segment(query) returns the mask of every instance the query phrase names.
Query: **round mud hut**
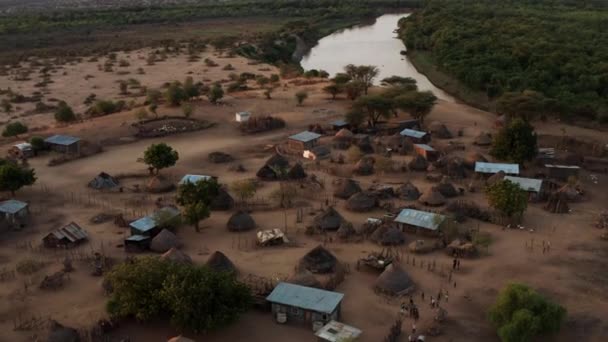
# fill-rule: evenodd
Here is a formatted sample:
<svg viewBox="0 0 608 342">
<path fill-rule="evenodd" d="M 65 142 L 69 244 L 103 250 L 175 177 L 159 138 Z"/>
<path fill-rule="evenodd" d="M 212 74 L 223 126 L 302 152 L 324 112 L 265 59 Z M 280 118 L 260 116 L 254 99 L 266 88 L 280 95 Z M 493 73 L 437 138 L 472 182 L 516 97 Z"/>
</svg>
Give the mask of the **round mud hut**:
<svg viewBox="0 0 608 342">
<path fill-rule="evenodd" d="M 323 231 L 330 230 L 335 230 L 339 229 L 341 225 L 344 221 L 344 219 L 335 208 L 330 206 L 318 214 L 314 217 L 313 221 L 315 228 Z"/>
<path fill-rule="evenodd" d="M 89 187 L 98 190 L 108 190 L 119 186 L 119 181 L 110 175 L 104 172 L 102 172 L 87 184 Z"/>
<path fill-rule="evenodd" d="M 239 210 L 230 217 L 227 223 L 228 230 L 235 232 L 241 232 L 253 230 L 256 226 L 255 222 L 251 215 L 245 211 Z"/>
<path fill-rule="evenodd" d="M 445 198 L 436 188 L 433 188 L 423 194 L 422 195 L 418 200 L 421 203 L 427 206 L 435 207 L 444 205 L 446 203 L 446 199 Z"/>
<path fill-rule="evenodd" d="M 342 241 L 346 241 L 350 239 L 354 236 L 356 235 L 356 231 L 354 228 L 353 224 L 347 221 L 343 221 L 336 233 L 337 237 Z"/>
<path fill-rule="evenodd" d="M 292 180 L 299 180 L 304 179 L 308 176 L 307 175 L 301 163 L 295 163 L 290 169 L 287 174 L 288 178 Z"/>
<path fill-rule="evenodd" d="M 333 273 L 336 269 L 338 265 L 338 261 L 336 257 L 330 252 L 322 246 L 320 245 L 310 251 L 300 259 L 298 266 L 299 271 L 307 270 L 313 273 L 318 274 L 322 274 Z"/>
<path fill-rule="evenodd" d="M 426 171 L 429 166 L 429 164 L 427 160 L 423 157 L 419 155 L 416 155 L 408 164 L 408 168 L 413 171 L 422 171 L 420 172 Z"/>
<path fill-rule="evenodd" d="M 355 165 L 353 171 L 356 174 L 363 176 L 370 175 L 374 173 L 374 167 L 375 161 L 373 157 L 362 157 Z"/>
<path fill-rule="evenodd" d="M 317 288 L 322 288 L 321 282 L 315 277 L 313 273 L 305 269 L 306 270 L 302 270 L 288 279 L 288 282 L 294 284 L 302 286 Z"/>
<path fill-rule="evenodd" d="M 239 272 L 236 267 L 228 257 L 220 251 L 215 251 L 211 256 L 206 263 L 206 265 L 213 270 L 219 272 L 228 272 L 236 274 Z"/>
<path fill-rule="evenodd" d="M 173 233 L 166 229 L 164 229 L 152 239 L 150 243 L 150 249 L 155 252 L 160 253 L 164 253 L 174 248 L 180 248 L 182 245 L 177 236 Z"/>
<path fill-rule="evenodd" d="M 486 181 L 486 185 L 492 185 L 503 180 L 504 179 L 506 175 L 504 171 L 502 171 L 502 170 L 498 172 L 489 177 Z"/>
<path fill-rule="evenodd" d="M 492 144 L 492 138 L 490 134 L 485 132 L 482 132 L 474 138 L 473 144 L 477 145 L 478 146 L 488 146 Z"/>
<path fill-rule="evenodd" d="M 232 209 L 234 205 L 234 200 L 227 190 L 221 187 L 216 197 L 212 201 L 210 205 L 211 210 L 224 211 Z"/>
<path fill-rule="evenodd" d="M 442 195 L 447 198 L 455 197 L 459 195 L 459 192 L 449 180 L 449 178 L 444 176 L 441 181 L 436 187 L 437 191 Z"/>
<path fill-rule="evenodd" d="M 370 211 L 374 209 L 377 205 L 377 201 L 375 197 L 363 192 L 355 194 L 348 199 L 346 203 L 346 208 L 351 211 L 360 212 Z"/>
<path fill-rule="evenodd" d="M 470 169 L 474 169 L 477 162 L 487 162 L 488 160 L 481 154 L 477 152 L 471 152 L 466 155 L 464 162 L 466 167 Z"/>
<path fill-rule="evenodd" d="M 339 179 L 334 187 L 334 191 L 333 196 L 339 198 L 344 199 L 348 199 L 353 195 L 362 191 L 361 187 L 359 186 L 358 182 L 351 179 L 347 179 L 343 178 L 344 179 Z"/>
<path fill-rule="evenodd" d="M 442 123 L 438 121 L 434 121 L 432 122 L 431 122 L 428 128 L 432 136 L 437 138 L 444 139 L 451 139 L 453 136 L 446 126 Z"/>
<path fill-rule="evenodd" d="M 413 201 L 416 200 L 420 197 L 421 193 L 420 193 L 419 189 L 410 182 L 408 182 L 398 187 L 396 191 L 400 199 Z"/>
<path fill-rule="evenodd" d="M 171 261 L 176 263 L 185 264 L 193 264 L 193 262 L 190 256 L 184 252 L 174 247 L 169 250 L 163 254 L 162 253 L 161 259 Z"/>
<path fill-rule="evenodd" d="M 415 286 L 409 275 L 399 263 L 394 262 L 389 265 L 377 279 L 375 283 L 375 288 L 377 291 L 396 296 L 406 295 L 412 292 L 415 288 Z"/>
<path fill-rule="evenodd" d="M 565 193 L 557 191 L 548 196 L 549 197 L 544 209 L 552 213 L 556 213 L 560 214 L 567 213 L 570 211 L 568 203 L 569 203 L 567 196 Z"/>
</svg>

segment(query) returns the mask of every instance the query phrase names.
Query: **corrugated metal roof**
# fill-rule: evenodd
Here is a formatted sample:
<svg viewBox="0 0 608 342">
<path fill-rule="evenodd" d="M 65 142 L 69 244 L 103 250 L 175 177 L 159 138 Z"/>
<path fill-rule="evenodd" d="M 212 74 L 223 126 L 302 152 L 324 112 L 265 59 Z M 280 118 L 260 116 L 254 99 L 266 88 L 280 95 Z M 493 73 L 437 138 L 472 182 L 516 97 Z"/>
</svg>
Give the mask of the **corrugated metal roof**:
<svg viewBox="0 0 608 342">
<path fill-rule="evenodd" d="M 0 203 L 0 212 L 11 214 L 14 214 L 20 211 L 28 206 L 28 204 L 24 202 L 16 200 L 11 199 L 11 200 L 4 201 Z"/>
<path fill-rule="evenodd" d="M 360 336 L 362 332 L 361 330 L 351 326 L 332 320 L 316 332 L 315 335 L 320 338 L 326 341 L 333 342 L 337 342 L 345 340 L 352 340 L 356 339 Z"/>
<path fill-rule="evenodd" d="M 133 235 L 129 237 L 124 240 L 138 242 L 144 241 L 148 239 L 150 239 L 150 237 L 141 235 Z"/>
<path fill-rule="evenodd" d="M 192 183 L 196 183 L 201 180 L 209 180 L 213 177 L 205 175 L 197 175 L 187 174 L 180 180 L 179 184 Z"/>
<path fill-rule="evenodd" d="M 535 192 L 540 192 L 542 186 L 543 180 L 539 179 L 526 178 L 510 176 L 505 176 L 504 180 L 508 180 L 516 184 L 522 189 L 526 191 Z"/>
<path fill-rule="evenodd" d="M 244 111 L 242 112 L 237 112 L 236 114 L 240 116 L 250 116 L 251 114 L 250 112 Z"/>
<path fill-rule="evenodd" d="M 431 230 L 437 230 L 442 222 L 445 220 L 445 216 L 443 215 L 422 211 L 411 209 L 403 209 L 395 219 L 394 221 L 400 223 L 406 224 Z"/>
<path fill-rule="evenodd" d="M 414 144 L 414 146 L 424 150 L 427 151 L 435 151 L 435 149 L 430 146 L 426 144 Z"/>
<path fill-rule="evenodd" d="M 291 306 L 316 312 L 330 314 L 334 312 L 342 300 L 344 296 L 342 293 L 333 292 L 314 288 L 297 285 L 289 283 L 280 282 L 266 299 L 268 301 L 274 303 Z"/>
<path fill-rule="evenodd" d="M 550 164 L 546 164 L 545 167 L 548 168 L 553 168 L 570 169 L 580 169 L 580 167 L 575 165 L 560 165 Z"/>
<path fill-rule="evenodd" d="M 482 162 L 476 162 L 475 167 L 475 172 L 486 173 L 494 174 L 500 171 L 502 171 L 508 174 L 519 174 L 519 164 L 494 163 Z"/>
<path fill-rule="evenodd" d="M 315 140 L 321 137 L 321 135 L 313 132 L 308 131 L 304 131 L 297 134 L 290 136 L 289 139 L 303 142 L 307 142 Z"/>
<path fill-rule="evenodd" d="M 406 128 L 400 132 L 400 135 L 409 137 L 418 138 L 418 139 L 423 137 L 428 134 L 425 132 L 415 130 Z"/>
<path fill-rule="evenodd" d="M 22 142 L 22 143 L 15 144 L 14 146 L 21 151 L 23 151 L 32 150 L 32 146 L 31 144 L 26 142 Z"/>
<path fill-rule="evenodd" d="M 75 242 L 89 238 L 88 237 L 88 233 L 81 228 L 78 224 L 72 222 L 67 225 L 52 232 L 50 234 L 54 235 L 58 240 L 64 239 L 64 238 L 71 242 Z"/>
<path fill-rule="evenodd" d="M 164 207 L 151 215 L 145 216 L 137 220 L 130 223 L 130 227 L 135 229 L 140 232 L 144 233 L 157 227 L 157 223 L 155 219 L 155 214 L 159 212 L 166 212 L 170 213 L 174 217 L 179 216 L 179 212 L 177 209 L 170 207 Z"/>
<path fill-rule="evenodd" d="M 342 119 L 338 120 L 337 120 L 330 123 L 332 126 L 342 127 L 345 126 L 348 126 L 348 123 L 344 120 L 340 120 Z"/>
<path fill-rule="evenodd" d="M 80 138 L 70 136 L 62 135 L 55 135 L 45 139 L 46 143 L 58 145 L 68 146 L 80 141 Z"/>
</svg>

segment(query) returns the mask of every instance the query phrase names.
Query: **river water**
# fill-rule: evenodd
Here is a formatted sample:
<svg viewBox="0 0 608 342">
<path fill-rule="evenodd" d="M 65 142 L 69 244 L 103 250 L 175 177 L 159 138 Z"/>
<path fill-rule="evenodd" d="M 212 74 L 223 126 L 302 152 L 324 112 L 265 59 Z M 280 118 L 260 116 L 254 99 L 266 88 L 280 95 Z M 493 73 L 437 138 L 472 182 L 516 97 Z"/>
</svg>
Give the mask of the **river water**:
<svg viewBox="0 0 608 342">
<path fill-rule="evenodd" d="M 418 72 L 405 56 L 400 55 L 401 51 L 406 49 L 402 41 L 396 38 L 397 34 L 393 31 L 397 30 L 399 18 L 407 17 L 409 13 L 403 14 L 388 14 L 378 17 L 373 25 L 362 25 L 339 31 L 323 38 L 302 58 L 301 65 L 305 70 L 316 69 L 328 71 L 332 76 L 341 71 L 347 64 L 362 65 L 374 65 L 379 68 L 380 74 L 376 81 L 377 84 L 382 79 L 393 75 L 416 78 L 420 90 L 431 90 L 438 98 L 453 102 L 453 97 L 432 85 L 426 76 Z"/>
</svg>

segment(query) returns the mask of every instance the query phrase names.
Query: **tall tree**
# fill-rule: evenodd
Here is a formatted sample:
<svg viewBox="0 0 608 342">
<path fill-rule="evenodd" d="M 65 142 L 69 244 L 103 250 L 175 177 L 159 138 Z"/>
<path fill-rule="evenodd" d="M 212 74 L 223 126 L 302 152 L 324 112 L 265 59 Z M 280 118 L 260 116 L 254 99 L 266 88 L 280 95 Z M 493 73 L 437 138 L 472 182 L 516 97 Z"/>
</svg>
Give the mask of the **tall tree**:
<svg viewBox="0 0 608 342">
<path fill-rule="evenodd" d="M 502 180 L 491 185 L 486 188 L 486 194 L 489 204 L 507 218 L 520 218 L 526 210 L 528 201 L 528 194 L 516 184 L 508 180 Z"/>
<path fill-rule="evenodd" d="M 537 137 L 533 127 L 530 123 L 520 118 L 516 118 L 510 122 L 508 126 L 501 129 L 494 139 L 490 154 L 495 157 L 504 160 L 510 161 L 516 163 L 522 163 L 525 161 L 531 160 L 537 155 Z"/>
<path fill-rule="evenodd" d="M 331 84 L 323 88 L 323 91 L 326 93 L 331 95 L 333 100 L 335 100 L 337 95 L 341 93 L 342 91 L 342 87 L 341 87 L 336 84 Z"/>
<path fill-rule="evenodd" d="M 6 125 L 3 132 L 2 131 L 2 136 L 7 137 L 19 136 L 21 134 L 28 132 L 28 127 L 22 123 L 18 121 L 14 122 L 13 122 Z"/>
<path fill-rule="evenodd" d="M 374 127 L 381 118 L 389 118 L 393 112 L 395 107 L 393 99 L 386 97 L 381 94 L 374 95 L 366 95 L 357 99 L 353 105 L 353 111 L 363 113 L 366 115 L 369 127 Z"/>
<path fill-rule="evenodd" d="M 214 104 L 216 104 L 219 100 L 223 98 L 224 94 L 224 92 L 221 85 L 219 84 L 214 84 L 210 89 L 207 95 L 210 102 Z"/>
<path fill-rule="evenodd" d="M 504 94 L 497 100 L 496 107 L 496 111 L 500 114 L 504 114 L 510 117 L 519 117 L 527 121 L 531 120 L 548 112 L 553 102 L 545 97 L 542 93 L 530 90 L 526 90 L 520 93 L 510 92 Z"/>
<path fill-rule="evenodd" d="M 182 213 L 187 223 L 194 225 L 196 232 L 200 232 L 200 226 L 199 228 L 200 221 L 205 219 L 210 216 L 210 212 L 209 207 L 202 202 L 198 202 L 196 203 L 192 203 L 187 205 L 184 209 Z"/>
<path fill-rule="evenodd" d="M 35 172 L 33 169 L 29 169 L 22 167 L 10 162 L 4 162 L 0 167 L 0 191 L 10 191 L 13 197 L 15 194 L 15 192 L 24 186 L 29 186 L 33 185 L 36 180 Z"/>
<path fill-rule="evenodd" d="M 212 202 L 217 196 L 220 190 L 220 186 L 215 178 L 211 178 L 209 179 L 203 179 L 196 182 L 186 182 L 179 185 L 176 197 L 176 201 L 179 205 L 186 206 L 193 204 L 200 203 L 210 206 Z"/>
<path fill-rule="evenodd" d="M 437 97 L 432 92 L 428 91 L 418 92 L 420 91 L 409 91 L 395 98 L 396 107 L 402 110 L 410 113 L 413 118 L 418 119 L 422 123 L 424 119 L 431 111 L 437 101 Z"/>
<path fill-rule="evenodd" d="M 162 169 L 174 166 L 179 158 L 178 152 L 168 145 L 164 143 L 157 144 L 152 144 L 144 153 L 144 162 L 155 170 L 156 174 Z"/>
<path fill-rule="evenodd" d="M 355 81 L 361 82 L 363 85 L 364 92 L 367 96 L 368 90 L 373 84 L 374 79 L 379 75 L 379 69 L 375 66 L 369 65 L 365 65 L 357 66 L 350 64 L 345 67 L 345 72 Z"/>
</svg>

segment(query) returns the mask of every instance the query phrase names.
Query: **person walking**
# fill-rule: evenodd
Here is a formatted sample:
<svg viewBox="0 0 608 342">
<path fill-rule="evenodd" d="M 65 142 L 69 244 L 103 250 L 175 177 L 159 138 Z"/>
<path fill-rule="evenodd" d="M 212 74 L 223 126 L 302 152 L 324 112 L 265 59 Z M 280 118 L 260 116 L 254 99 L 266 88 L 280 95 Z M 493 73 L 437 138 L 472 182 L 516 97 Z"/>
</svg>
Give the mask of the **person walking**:
<svg viewBox="0 0 608 342">
<path fill-rule="evenodd" d="M 453 260 L 453 270 L 455 270 L 457 265 L 457 260 L 455 257 Z"/>
<path fill-rule="evenodd" d="M 421 298 L 423 302 L 425 298 L 425 295 L 423 291 L 421 293 Z"/>
<path fill-rule="evenodd" d="M 460 268 L 460 259 L 457 259 L 457 263 L 456 266 L 459 271 Z"/>
<path fill-rule="evenodd" d="M 431 308 L 434 308 L 436 303 L 436 302 L 433 296 L 430 297 L 431 299 L 430 298 L 431 302 Z"/>
</svg>

